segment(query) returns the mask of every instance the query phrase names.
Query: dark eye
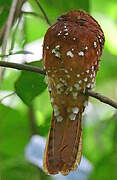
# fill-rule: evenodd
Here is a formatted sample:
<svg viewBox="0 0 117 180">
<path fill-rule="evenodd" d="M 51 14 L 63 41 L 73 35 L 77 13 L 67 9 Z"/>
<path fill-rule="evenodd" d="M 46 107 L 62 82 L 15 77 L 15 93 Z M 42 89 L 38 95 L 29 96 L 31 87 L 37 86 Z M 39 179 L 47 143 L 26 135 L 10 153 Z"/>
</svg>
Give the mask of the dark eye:
<svg viewBox="0 0 117 180">
<path fill-rule="evenodd" d="M 65 16 L 61 16 L 56 19 L 59 21 L 66 21 L 67 20 Z"/>
<path fill-rule="evenodd" d="M 80 18 L 78 21 L 79 25 L 81 26 L 85 25 L 84 24 L 87 20 L 83 18 Z"/>
<path fill-rule="evenodd" d="M 82 18 L 80 19 L 79 20 L 79 21 L 84 22 L 88 21 L 87 20 L 83 18 Z"/>
</svg>

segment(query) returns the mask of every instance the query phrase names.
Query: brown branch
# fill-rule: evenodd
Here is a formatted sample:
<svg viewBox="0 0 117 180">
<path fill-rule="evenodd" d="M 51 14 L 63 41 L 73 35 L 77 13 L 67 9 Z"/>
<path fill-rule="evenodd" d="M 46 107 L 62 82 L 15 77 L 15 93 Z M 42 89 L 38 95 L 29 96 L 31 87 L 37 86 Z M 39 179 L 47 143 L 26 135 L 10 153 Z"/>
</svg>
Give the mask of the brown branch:
<svg viewBox="0 0 117 180">
<path fill-rule="evenodd" d="M 97 99 L 102 102 L 111 106 L 117 109 L 117 102 L 99 93 L 89 90 L 85 93 L 88 95 Z"/>
<path fill-rule="evenodd" d="M 44 70 L 45 69 L 42 69 L 36 66 L 33 66 L 24 64 L 14 63 L 2 61 L 0 61 L 0 66 L 10 68 L 21 70 L 24 70 L 38 73 L 46 75 L 44 74 L 46 74 Z"/>
<path fill-rule="evenodd" d="M 44 75 L 46 74 L 45 70 L 38 67 L 24 64 L 12 63 L 10 62 L 0 61 L 0 66 L 5 67 L 12 68 L 20 70 L 24 70 L 32 72 L 39 73 Z M 109 105 L 117 109 L 117 102 L 105 96 L 93 91 L 89 90 L 86 92 L 86 95 L 93 97 L 99 100 L 104 103 Z"/>
<path fill-rule="evenodd" d="M 35 0 L 36 3 L 42 12 L 44 16 L 46 21 L 47 21 L 48 25 L 52 26 L 51 25 L 50 19 L 49 21 L 47 14 L 46 16 L 46 14 L 39 1 L 37 0 Z"/>
</svg>

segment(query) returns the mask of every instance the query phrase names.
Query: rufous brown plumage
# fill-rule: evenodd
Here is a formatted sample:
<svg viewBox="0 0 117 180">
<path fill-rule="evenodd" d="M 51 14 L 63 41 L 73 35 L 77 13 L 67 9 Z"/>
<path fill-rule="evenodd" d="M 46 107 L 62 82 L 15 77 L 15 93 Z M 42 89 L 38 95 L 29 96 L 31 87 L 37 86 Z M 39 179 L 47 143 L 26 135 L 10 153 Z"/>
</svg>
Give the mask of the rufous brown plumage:
<svg viewBox="0 0 117 180">
<path fill-rule="evenodd" d="M 87 104 L 88 97 L 82 93 L 87 89 L 92 89 L 94 86 L 95 78 L 99 65 L 100 58 L 102 53 L 102 49 L 104 45 L 104 35 L 102 30 L 100 26 L 96 20 L 84 11 L 80 10 L 78 11 L 71 11 L 66 14 L 59 17 L 57 22 L 48 29 L 44 39 L 43 56 L 43 63 L 45 67 L 46 71 L 46 79 L 48 86 L 48 90 L 50 94 L 50 98 L 53 110 L 53 112 L 50 130 L 46 145 L 44 157 L 44 170 L 49 174 L 56 174 L 60 172 L 64 175 L 67 175 L 71 170 L 74 171 L 80 163 L 82 152 L 82 114 Z"/>
</svg>

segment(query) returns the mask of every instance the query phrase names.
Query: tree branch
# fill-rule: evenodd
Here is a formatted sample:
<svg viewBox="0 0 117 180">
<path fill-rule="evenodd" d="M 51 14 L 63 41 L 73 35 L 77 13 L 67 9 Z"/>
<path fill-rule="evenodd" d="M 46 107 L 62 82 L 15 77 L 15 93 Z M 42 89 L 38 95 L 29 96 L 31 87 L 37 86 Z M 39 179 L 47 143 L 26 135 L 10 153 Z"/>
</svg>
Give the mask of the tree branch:
<svg viewBox="0 0 117 180">
<path fill-rule="evenodd" d="M 87 95 L 95 98 L 102 102 L 111 106 L 117 109 L 117 102 L 99 93 L 89 90 L 86 92 Z"/>
<path fill-rule="evenodd" d="M 12 68 L 20 70 L 24 70 L 32 72 L 39 73 L 44 75 L 46 74 L 45 70 L 38 67 L 24 64 L 12 63 L 10 62 L 0 61 L 0 66 L 5 67 Z M 99 100 L 104 103 L 109 105 L 117 109 L 117 102 L 105 96 L 93 91 L 89 90 L 87 90 L 86 93 L 86 95 L 93 97 Z"/>
<path fill-rule="evenodd" d="M 18 0 L 13 0 L 9 13 L 8 18 L 6 24 L 4 35 L 2 43 L 2 54 L 6 54 L 6 51 L 8 38 L 12 24 L 15 12 Z M 1 87 L 2 78 L 4 70 L 3 68 L 1 71 L 0 69 L 0 85 Z"/>
<path fill-rule="evenodd" d="M 0 61 L 0 66 L 10 68 L 21 70 L 24 70 L 38 73 L 46 75 L 44 74 L 46 74 L 44 70 L 45 69 L 42 69 L 36 66 L 33 66 L 24 64 L 14 63 L 2 61 Z"/>
<path fill-rule="evenodd" d="M 5 54 L 6 53 L 6 49 L 8 38 L 12 24 L 15 12 L 18 0 L 13 0 L 10 10 L 8 18 L 6 23 L 6 27 L 4 36 L 2 46 L 2 54 Z"/>
<path fill-rule="evenodd" d="M 35 0 L 36 3 L 42 12 L 44 16 L 46 21 L 47 21 L 48 25 L 52 26 L 51 25 L 51 23 L 48 18 L 48 17 L 45 12 L 40 3 L 38 0 Z"/>
</svg>

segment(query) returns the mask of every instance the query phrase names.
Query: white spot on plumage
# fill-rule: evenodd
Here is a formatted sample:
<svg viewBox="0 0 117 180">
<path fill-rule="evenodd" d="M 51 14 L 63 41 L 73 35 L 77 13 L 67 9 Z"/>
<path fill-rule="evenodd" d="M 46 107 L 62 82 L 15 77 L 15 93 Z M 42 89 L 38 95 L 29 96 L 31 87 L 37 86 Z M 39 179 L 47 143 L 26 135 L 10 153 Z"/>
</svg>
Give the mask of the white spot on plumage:
<svg viewBox="0 0 117 180">
<path fill-rule="evenodd" d="M 56 105 L 54 105 L 53 108 L 54 111 L 58 111 L 59 109 L 60 108 Z"/>
<path fill-rule="evenodd" d="M 58 116 L 60 113 L 58 110 L 56 111 L 54 111 L 54 116 Z"/>
<path fill-rule="evenodd" d="M 80 90 L 81 89 L 79 85 L 80 84 L 75 83 L 77 84 L 74 84 L 74 87 L 78 90 Z"/>
<path fill-rule="evenodd" d="M 91 85 L 91 88 L 95 87 L 94 86 L 93 82 Z"/>
<path fill-rule="evenodd" d="M 55 119 L 57 119 L 57 122 L 61 122 L 63 119 L 63 117 L 61 116 L 59 116 Z"/>
<path fill-rule="evenodd" d="M 78 54 L 80 56 L 84 56 L 84 52 L 83 51 L 79 51 Z"/>
<path fill-rule="evenodd" d="M 85 50 L 88 50 L 88 46 L 85 46 Z"/>
<path fill-rule="evenodd" d="M 96 60 L 95 65 L 97 65 L 97 61 Z"/>
<path fill-rule="evenodd" d="M 63 86 L 63 85 L 64 84 L 61 83 L 57 84 L 56 88 L 58 89 L 59 88 Z"/>
<path fill-rule="evenodd" d="M 75 120 L 76 116 L 77 115 L 73 113 L 69 115 L 70 120 Z"/>
<path fill-rule="evenodd" d="M 61 56 L 59 51 L 57 50 L 59 49 L 52 49 L 52 54 L 55 54 L 56 57 L 60 58 Z"/>
<path fill-rule="evenodd" d="M 94 77 L 93 76 L 93 74 L 90 74 L 90 78 Z"/>
<path fill-rule="evenodd" d="M 60 36 L 62 34 L 60 32 L 56 35 Z"/>
<path fill-rule="evenodd" d="M 82 82 L 82 80 L 79 80 L 78 83 L 81 84 Z"/>
<path fill-rule="evenodd" d="M 48 90 L 50 93 L 52 90 L 52 88 L 49 87 Z"/>
<path fill-rule="evenodd" d="M 76 99 L 78 94 L 77 92 L 73 92 L 72 94 L 74 99 Z"/>
<path fill-rule="evenodd" d="M 74 40 L 76 40 L 75 36 L 73 39 Z"/>
<path fill-rule="evenodd" d="M 71 51 L 67 51 L 67 56 L 72 57 L 70 58 L 74 57 L 73 53 Z"/>
<path fill-rule="evenodd" d="M 52 53 L 55 54 L 56 53 L 55 49 L 52 49 Z"/>
<path fill-rule="evenodd" d="M 59 50 L 60 46 L 61 45 L 56 45 L 55 48 L 57 50 Z"/>
<path fill-rule="evenodd" d="M 54 116 L 58 116 L 59 114 L 59 107 L 56 105 L 53 106 Z"/>
<path fill-rule="evenodd" d="M 89 73 L 89 70 L 86 70 L 86 73 Z"/>
<path fill-rule="evenodd" d="M 93 45 L 94 43 L 94 48 L 98 47 L 97 46 L 97 42 L 95 40 L 94 42 Z"/>
<path fill-rule="evenodd" d="M 75 75 L 79 78 L 80 76 L 80 74 Z"/>
<path fill-rule="evenodd" d="M 46 46 L 46 49 L 49 49 L 49 46 Z"/>
<path fill-rule="evenodd" d="M 68 73 L 68 70 L 66 69 L 63 71 L 66 73 Z"/>
<path fill-rule="evenodd" d="M 51 104 L 52 103 L 54 102 L 54 98 L 52 96 L 50 100 L 51 100 Z"/>
<path fill-rule="evenodd" d="M 89 83 L 85 86 L 88 88 L 92 87 L 91 86 L 91 84 Z"/>
<path fill-rule="evenodd" d="M 64 29 L 64 31 L 68 31 L 68 29 Z"/>
<path fill-rule="evenodd" d="M 66 24 L 64 27 L 65 28 L 67 28 Z"/>
<path fill-rule="evenodd" d="M 73 87 L 70 87 L 69 89 L 70 93 L 73 89 Z"/>
<path fill-rule="evenodd" d="M 92 71 L 94 71 L 94 66 L 91 67 Z"/>
<path fill-rule="evenodd" d="M 74 48 L 70 49 L 73 51 L 74 51 Z"/>
<path fill-rule="evenodd" d="M 64 79 L 60 78 L 60 81 L 65 85 L 67 85 L 67 83 Z"/>
<path fill-rule="evenodd" d="M 93 78 L 92 81 L 93 82 L 96 80 Z"/>
<path fill-rule="evenodd" d="M 69 32 L 65 33 L 65 37 L 66 36 L 70 33 L 67 33 Z"/>
<path fill-rule="evenodd" d="M 101 38 L 100 40 L 99 38 L 99 42 L 102 42 Z"/>
<path fill-rule="evenodd" d="M 79 108 L 78 107 L 74 107 L 73 109 L 72 107 L 72 111 L 75 115 L 76 114 L 79 112 Z"/>
<path fill-rule="evenodd" d="M 70 78 L 70 75 L 67 75 L 67 78 Z"/>
<path fill-rule="evenodd" d="M 84 77 L 84 82 L 87 82 L 88 80 L 87 76 L 85 79 Z"/>
<path fill-rule="evenodd" d="M 95 77 L 96 73 L 94 70 L 93 77 Z"/>
</svg>

